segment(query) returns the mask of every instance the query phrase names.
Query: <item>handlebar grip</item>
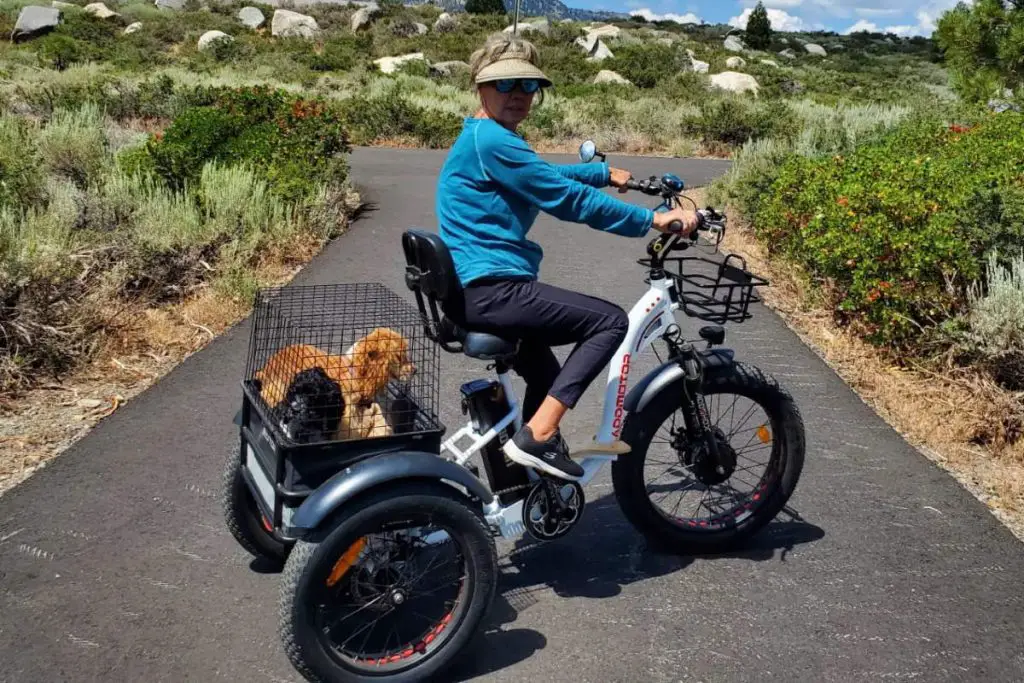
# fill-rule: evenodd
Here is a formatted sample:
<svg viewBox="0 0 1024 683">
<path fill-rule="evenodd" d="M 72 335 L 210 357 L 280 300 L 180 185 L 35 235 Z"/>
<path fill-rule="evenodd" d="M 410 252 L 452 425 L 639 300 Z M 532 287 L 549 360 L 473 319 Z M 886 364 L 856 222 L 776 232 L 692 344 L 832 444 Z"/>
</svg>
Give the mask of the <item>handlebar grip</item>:
<svg viewBox="0 0 1024 683">
<path fill-rule="evenodd" d="M 677 220 L 670 223 L 668 227 L 668 232 L 677 234 L 681 232 L 683 227 L 682 222 Z"/>
</svg>

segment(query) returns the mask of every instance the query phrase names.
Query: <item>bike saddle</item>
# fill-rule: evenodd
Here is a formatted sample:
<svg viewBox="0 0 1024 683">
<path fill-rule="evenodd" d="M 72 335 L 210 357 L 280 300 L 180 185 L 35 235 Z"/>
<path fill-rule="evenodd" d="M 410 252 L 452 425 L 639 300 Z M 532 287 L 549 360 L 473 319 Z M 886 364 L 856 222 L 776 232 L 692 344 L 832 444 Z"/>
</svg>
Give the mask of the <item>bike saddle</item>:
<svg viewBox="0 0 1024 683">
<path fill-rule="evenodd" d="M 445 317 L 442 321 L 442 333 L 451 341 L 459 341 L 462 345 L 464 355 L 475 359 L 506 362 L 510 362 L 517 352 L 519 344 L 518 340 L 510 340 L 487 333 L 466 330 Z"/>
</svg>

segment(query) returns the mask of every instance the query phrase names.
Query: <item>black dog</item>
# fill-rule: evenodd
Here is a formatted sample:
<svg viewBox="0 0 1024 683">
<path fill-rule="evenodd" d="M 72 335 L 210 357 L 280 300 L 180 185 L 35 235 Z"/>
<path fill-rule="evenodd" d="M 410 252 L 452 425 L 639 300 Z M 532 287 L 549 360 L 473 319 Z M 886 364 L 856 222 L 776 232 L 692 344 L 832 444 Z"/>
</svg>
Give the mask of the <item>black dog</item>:
<svg viewBox="0 0 1024 683">
<path fill-rule="evenodd" d="M 297 443 L 309 443 L 334 440 L 345 404 L 343 395 L 339 385 L 328 377 L 322 368 L 314 367 L 296 374 L 288 388 L 285 398 L 278 410 L 282 427 L 289 438 Z"/>
</svg>

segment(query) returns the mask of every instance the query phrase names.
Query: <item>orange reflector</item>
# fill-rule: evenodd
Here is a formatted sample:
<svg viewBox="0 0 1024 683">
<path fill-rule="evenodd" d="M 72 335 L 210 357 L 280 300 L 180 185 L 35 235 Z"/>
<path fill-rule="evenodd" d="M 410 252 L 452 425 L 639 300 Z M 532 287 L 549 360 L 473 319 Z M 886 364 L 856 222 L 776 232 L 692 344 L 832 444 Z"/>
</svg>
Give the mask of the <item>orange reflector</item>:
<svg viewBox="0 0 1024 683">
<path fill-rule="evenodd" d="M 326 582 L 328 586 L 332 586 L 340 580 L 356 561 L 365 546 L 365 542 L 364 538 L 360 538 L 349 548 L 335 564 Z"/>
<path fill-rule="evenodd" d="M 771 439 L 771 434 L 766 424 L 760 426 L 757 431 L 757 435 L 762 443 L 768 443 Z"/>
</svg>

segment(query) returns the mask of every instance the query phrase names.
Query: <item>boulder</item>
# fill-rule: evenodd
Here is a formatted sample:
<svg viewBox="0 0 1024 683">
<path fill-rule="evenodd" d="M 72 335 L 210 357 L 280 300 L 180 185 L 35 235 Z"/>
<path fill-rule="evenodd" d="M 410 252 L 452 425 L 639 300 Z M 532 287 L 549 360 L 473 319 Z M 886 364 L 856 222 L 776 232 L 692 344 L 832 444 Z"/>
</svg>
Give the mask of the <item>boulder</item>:
<svg viewBox="0 0 1024 683">
<path fill-rule="evenodd" d="M 314 17 L 288 10 L 276 9 L 272 19 L 272 35 L 282 37 L 291 37 L 314 38 L 319 32 L 319 27 Z"/>
<path fill-rule="evenodd" d="M 233 40 L 233 37 L 219 30 L 211 30 L 202 34 L 198 41 L 198 49 L 201 51 L 205 51 L 213 47 L 219 41 L 225 41 L 229 42 Z"/>
<path fill-rule="evenodd" d="M 709 73 L 710 64 L 707 62 L 691 58 L 691 67 L 695 73 Z"/>
<path fill-rule="evenodd" d="M 787 49 L 780 51 L 779 54 L 781 56 L 788 59 L 796 59 L 797 55 L 792 49 L 788 48 Z"/>
<path fill-rule="evenodd" d="M 593 61 L 602 61 L 606 59 L 614 57 L 610 49 L 596 36 L 585 36 L 577 39 L 575 42 L 582 47 L 584 51 L 588 53 L 588 60 Z"/>
<path fill-rule="evenodd" d="M 21 9 L 15 26 L 11 35 L 11 40 L 16 41 L 40 36 L 54 29 L 59 25 L 61 18 L 60 10 L 52 7 L 26 6 Z"/>
<path fill-rule="evenodd" d="M 710 76 L 710 82 L 713 87 L 737 93 L 752 92 L 757 94 L 759 90 L 759 85 L 757 81 L 753 76 L 743 73 L 731 71 L 727 71 Z"/>
<path fill-rule="evenodd" d="M 992 98 L 987 101 L 986 106 L 990 111 L 996 114 L 1001 114 L 1008 111 L 1019 112 L 1023 111 L 1021 107 L 1005 99 Z"/>
<path fill-rule="evenodd" d="M 458 25 L 457 19 L 452 15 L 446 12 L 441 14 L 435 22 L 433 28 L 435 32 L 444 33 L 452 31 L 456 29 Z"/>
<path fill-rule="evenodd" d="M 741 38 L 736 35 L 731 35 L 726 37 L 724 44 L 724 49 L 734 52 L 742 52 L 747 49 L 747 47 Z"/>
<path fill-rule="evenodd" d="M 588 28 L 585 30 L 588 36 L 594 36 L 608 40 L 620 38 L 622 34 L 620 27 L 605 24 L 605 25 L 592 28 Z"/>
<path fill-rule="evenodd" d="M 106 19 L 118 16 L 120 15 L 106 7 L 104 3 L 100 2 L 96 2 L 84 6 L 83 10 L 99 19 Z"/>
<path fill-rule="evenodd" d="M 820 45 L 812 43 L 807 43 L 802 47 L 810 54 L 817 56 L 827 56 L 826 50 Z"/>
<path fill-rule="evenodd" d="M 629 85 L 633 85 L 630 81 L 614 71 L 608 70 L 601 70 L 595 77 L 593 81 L 594 84 L 611 83 Z"/>
<path fill-rule="evenodd" d="M 393 35 L 406 38 L 418 35 L 418 29 L 416 24 L 410 20 L 400 19 L 390 23 L 390 30 Z"/>
<path fill-rule="evenodd" d="M 375 60 L 374 62 L 382 73 L 389 74 L 396 72 L 402 65 L 408 62 L 418 60 L 422 61 L 425 60 L 424 54 L 418 52 L 401 56 L 391 57 L 386 57 Z"/>
<path fill-rule="evenodd" d="M 746 65 L 746 63 L 744 59 L 735 55 L 734 57 L 730 57 L 726 60 L 726 64 L 727 68 L 731 69 L 735 69 L 740 68 Z"/>
<path fill-rule="evenodd" d="M 780 83 L 780 89 L 787 94 L 799 94 L 805 91 L 805 86 L 799 81 L 790 79 Z"/>
<path fill-rule="evenodd" d="M 374 18 L 380 13 L 380 7 L 374 4 L 363 7 L 354 13 L 351 19 L 351 28 L 354 33 L 367 28 L 372 24 Z"/>
<path fill-rule="evenodd" d="M 237 17 L 242 24 L 251 29 L 257 29 L 263 25 L 266 21 L 265 16 L 259 8 L 251 7 L 245 7 L 238 11 Z"/>
<path fill-rule="evenodd" d="M 772 60 L 766 59 L 762 59 L 761 58 L 760 63 L 765 65 L 777 68 L 779 67 L 778 63 Z"/>
<path fill-rule="evenodd" d="M 546 36 L 550 36 L 550 21 L 546 18 L 535 19 L 528 21 L 520 21 L 518 25 L 518 35 L 525 35 L 536 32 Z M 512 33 L 516 26 L 510 25 L 503 30 L 506 33 Z"/>
<path fill-rule="evenodd" d="M 430 29 L 426 25 L 422 23 L 416 22 L 414 25 L 417 35 L 424 35 L 428 33 Z"/>
<path fill-rule="evenodd" d="M 154 3 L 156 7 L 163 9 L 183 10 L 185 5 L 185 0 L 155 0 Z"/>
<path fill-rule="evenodd" d="M 143 28 L 143 24 L 140 22 L 134 22 L 126 27 L 123 32 L 125 34 L 131 34 L 137 32 Z"/>
<path fill-rule="evenodd" d="M 431 65 L 430 69 L 433 74 L 448 77 L 461 70 L 469 71 L 471 69 L 470 65 L 462 61 L 455 60 L 436 63 Z"/>
</svg>

